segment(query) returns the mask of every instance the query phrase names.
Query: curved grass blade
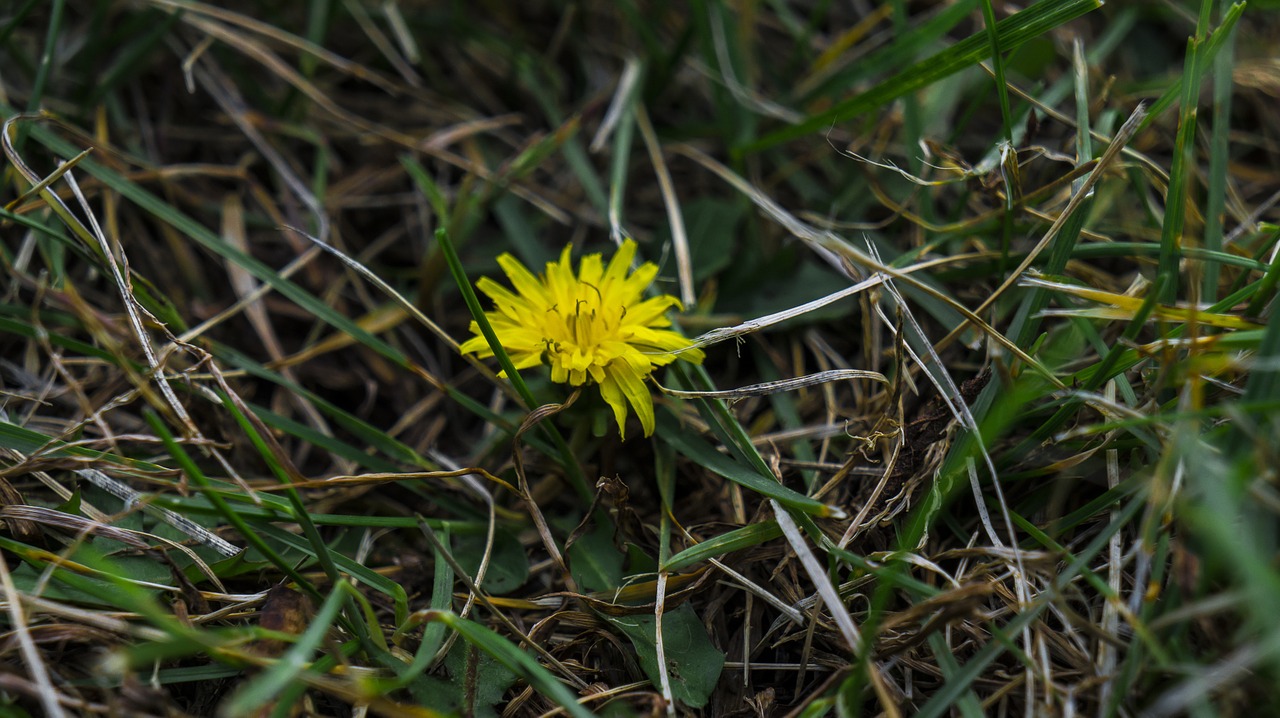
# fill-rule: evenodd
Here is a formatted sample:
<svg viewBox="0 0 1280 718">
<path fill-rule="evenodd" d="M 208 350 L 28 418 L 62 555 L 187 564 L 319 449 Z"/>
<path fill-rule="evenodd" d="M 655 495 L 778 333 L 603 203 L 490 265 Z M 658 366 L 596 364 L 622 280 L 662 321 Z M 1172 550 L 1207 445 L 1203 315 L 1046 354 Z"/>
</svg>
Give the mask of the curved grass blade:
<svg viewBox="0 0 1280 718">
<path fill-rule="evenodd" d="M 670 557 L 662 566 L 662 571 L 675 572 L 694 564 L 712 558 L 716 558 L 731 552 L 758 545 L 782 536 L 782 530 L 774 520 L 768 520 L 735 529 L 692 546 Z"/>
</svg>

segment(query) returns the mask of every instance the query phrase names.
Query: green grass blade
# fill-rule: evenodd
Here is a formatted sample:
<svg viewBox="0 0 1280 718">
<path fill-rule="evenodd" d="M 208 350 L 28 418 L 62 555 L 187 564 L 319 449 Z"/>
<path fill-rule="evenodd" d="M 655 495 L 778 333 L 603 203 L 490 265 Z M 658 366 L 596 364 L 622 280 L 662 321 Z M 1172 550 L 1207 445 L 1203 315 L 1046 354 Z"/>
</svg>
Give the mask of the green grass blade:
<svg viewBox="0 0 1280 718">
<path fill-rule="evenodd" d="M 439 621 L 457 632 L 463 639 L 487 653 L 523 679 L 574 718 L 591 718 L 594 714 L 579 703 L 573 693 L 550 672 L 525 652 L 485 626 L 444 611 L 430 611 L 426 617 L 427 621 Z"/>
<path fill-rule="evenodd" d="M 678 452 L 719 475 L 767 497 L 775 499 L 788 508 L 816 516 L 828 516 L 834 513 L 833 508 L 782 485 L 771 475 L 765 476 L 719 453 L 709 444 L 693 435 L 681 426 L 678 420 L 665 411 L 658 411 L 657 420 L 658 430 L 656 434 L 662 441 L 674 447 Z"/>
<path fill-rule="evenodd" d="M 724 533 L 690 547 L 672 556 L 662 564 L 662 569 L 671 572 L 679 571 L 687 567 L 711 558 L 717 558 L 734 551 L 759 545 L 780 537 L 782 533 L 776 522 L 771 520 L 745 526 Z"/>
<path fill-rule="evenodd" d="M 318 590 L 275 551 L 225 500 L 213 487 L 205 475 L 176 440 L 155 411 L 148 410 L 145 414 L 148 424 L 161 439 L 167 451 L 193 484 L 199 488 L 225 519 L 240 532 L 244 539 L 278 569 L 314 598 L 318 600 L 322 597 Z"/>
<path fill-rule="evenodd" d="M 257 711 L 279 699 L 281 693 L 297 681 L 300 674 L 308 669 L 308 665 L 320 644 L 333 625 L 344 604 L 351 600 L 349 584 L 338 582 L 320 608 L 310 620 L 307 628 L 291 647 L 265 671 L 242 685 L 237 690 L 219 709 L 220 716 L 238 716 Z"/>
<path fill-rule="evenodd" d="M 488 320 L 448 234 L 444 229 L 438 229 L 436 233 L 437 240 L 446 258 L 450 270 L 472 316 L 492 350 L 496 359 L 528 409 L 536 409 L 539 404 L 509 357 Z M 558 431 L 546 422 L 539 426 L 553 442 L 562 466 L 566 470 L 571 485 L 583 499 L 589 502 L 593 495 L 583 476 L 581 468 Z"/>
<path fill-rule="evenodd" d="M 1205 223 L 1203 240 L 1204 248 L 1210 252 L 1218 252 L 1222 250 L 1223 230 L 1223 217 L 1228 192 L 1227 177 L 1231 153 L 1229 138 L 1233 88 L 1233 70 L 1236 29 L 1233 25 L 1227 31 L 1223 48 L 1212 61 L 1213 83 L 1213 109 L 1204 213 Z M 1219 291 L 1220 267 L 1217 261 L 1210 259 L 1204 266 L 1203 287 L 1201 291 L 1203 300 L 1210 302 L 1216 301 Z"/>
<path fill-rule="evenodd" d="M 405 589 L 393 579 L 385 577 L 351 558 L 340 554 L 334 553 L 326 546 L 324 550 L 335 565 L 335 569 L 347 574 L 358 581 L 382 593 L 392 600 L 397 623 L 403 622 L 408 617 L 408 598 Z M 264 524 L 258 527 L 261 534 L 293 549 L 320 560 L 319 553 L 307 539 L 274 526 Z"/>
<path fill-rule="evenodd" d="M 916 91 L 974 65 L 990 56 L 991 42 L 984 32 L 971 36 L 940 52 L 905 69 L 867 91 L 840 103 L 828 110 L 812 116 L 799 124 L 777 131 L 743 147 L 740 152 L 750 154 L 811 133 L 837 122 L 843 122 L 863 113 L 883 106 L 909 93 Z M 1043 0 L 997 24 L 995 29 L 1000 47 L 1010 51 L 1027 41 L 1101 6 L 1100 0 Z"/>
</svg>

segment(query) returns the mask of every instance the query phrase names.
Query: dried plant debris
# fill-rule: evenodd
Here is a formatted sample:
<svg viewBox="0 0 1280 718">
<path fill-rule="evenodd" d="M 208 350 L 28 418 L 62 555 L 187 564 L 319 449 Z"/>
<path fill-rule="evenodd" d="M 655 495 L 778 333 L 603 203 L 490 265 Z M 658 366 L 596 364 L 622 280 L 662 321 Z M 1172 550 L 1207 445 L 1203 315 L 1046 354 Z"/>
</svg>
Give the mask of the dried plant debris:
<svg viewBox="0 0 1280 718">
<path fill-rule="evenodd" d="M 617 716 L 1269 715 L 1280 712 L 1277 533 L 1280 426 L 1280 152 L 1273 121 L 1280 15 L 1266 3 L 973 2 L 451 4 L 356 0 L 304 3 L 60 0 L 12 3 L 0 13 L 0 145 L 5 161 L 0 226 L 0 709 L 15 716 Z"/>
</svg>

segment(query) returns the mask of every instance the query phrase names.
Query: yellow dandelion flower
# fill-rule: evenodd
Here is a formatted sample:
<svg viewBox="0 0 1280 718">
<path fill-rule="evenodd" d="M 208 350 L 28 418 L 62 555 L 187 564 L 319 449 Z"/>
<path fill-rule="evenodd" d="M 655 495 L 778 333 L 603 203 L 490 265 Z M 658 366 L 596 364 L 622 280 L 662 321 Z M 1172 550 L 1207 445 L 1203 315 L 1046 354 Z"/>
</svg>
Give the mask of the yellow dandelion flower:
<svg viewBox="0 0 1280 718">
<path fill-rule="evenodd" d="M 639 418 L 646 437 L 653 433 L 655 418 L 651 395 L 643 380 L 658 366 L 666 365 L 678 358 L 700 364 L 704 353 L 670 327 L 667 310 L 680 307 L 680 301 L 666 294 L 646 299 L 642 294 L 654 282 L 658 269 L 653 263 L 643 263 L 633 274 L 628 271 L 637 251 L 635 242 L 627 239 L 605 267 L 600 253 L 583 256 L 576 277 L 570 260 L 571 246 L 566 246 L 558 261 L 547 263 L 544 275 L 536 276 L 509 253 L 501 255 L 497 261 L 513 285 L 515 292 L 484 276 L 476 286 L 494 301 L 495 311 L 484 313 L 517 370 L 549 363 L 552 381 L 578 386 L 594 381 L 614 414 L 623 437 L 628 402 Z M 474 320 L 469 327 L 474 336 L 460 346 L 462 351 L 486 358 L 494 354 Z"/>
</svg>

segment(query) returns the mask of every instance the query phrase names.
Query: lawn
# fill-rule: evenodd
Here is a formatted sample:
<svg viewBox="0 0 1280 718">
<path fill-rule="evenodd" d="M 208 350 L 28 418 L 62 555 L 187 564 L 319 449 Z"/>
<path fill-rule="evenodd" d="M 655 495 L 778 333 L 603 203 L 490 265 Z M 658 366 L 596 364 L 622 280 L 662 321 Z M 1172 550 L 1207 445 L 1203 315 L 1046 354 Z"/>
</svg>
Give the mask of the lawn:
<svg viewBox="0 0 1280 718">
<path fill-rule="evenodd" d="M 1181 0 L 544 2 L 13 0 L 0 5 L 0 113 L 4 156 L 0 224 L 0 714 L 4 716 L 1072 716 L 1250 716 L 1280 713 L 1280 123 L 1280 3 Z"/>
</svg>

